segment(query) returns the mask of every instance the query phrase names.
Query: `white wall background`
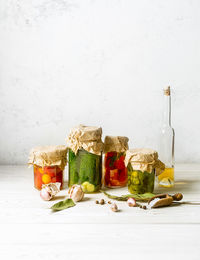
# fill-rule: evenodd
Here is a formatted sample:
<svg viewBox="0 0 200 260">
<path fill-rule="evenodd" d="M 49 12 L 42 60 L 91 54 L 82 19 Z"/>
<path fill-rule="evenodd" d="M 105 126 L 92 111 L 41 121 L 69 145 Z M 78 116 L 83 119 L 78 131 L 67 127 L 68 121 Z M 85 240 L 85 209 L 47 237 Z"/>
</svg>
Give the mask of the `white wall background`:
<svg viewBox="0 0 200 260">
<path fill-rule="evenodd" d="M 172 111 L 172 123 L 176 132 L 176 162 L 199 162 L 200 156 L 200 122 L 199 118 L 200 100 L 200 0 L 170 0 L 166 1 L 154 0 L 95 0 L 0 0 L 0 163 L 4 164 L 13 163 L 26 163 L 29 150 L 35 145 L 52 144 L 63 144 L 65 138 L 71 127 L 80 123 L 88 125 L 98 125 L 103 127 L 104 134 L 121 135 L 127 135 L 130 139 L 130 147 L 151 147 L 157 150 L 159 129 L 161 124 L 162 112 L 162 88 L 170 84 L 173 88 Z"/>
</svg>

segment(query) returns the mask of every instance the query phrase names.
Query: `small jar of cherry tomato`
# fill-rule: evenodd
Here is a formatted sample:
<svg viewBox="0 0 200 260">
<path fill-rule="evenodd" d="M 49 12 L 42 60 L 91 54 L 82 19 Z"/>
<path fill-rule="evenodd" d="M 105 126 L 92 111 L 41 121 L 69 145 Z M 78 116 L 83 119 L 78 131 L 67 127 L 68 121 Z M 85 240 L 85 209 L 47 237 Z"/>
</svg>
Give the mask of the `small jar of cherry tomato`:
<svg viewBox="0 0 200 260">
<path fill-rule="evenodd" d="M 104 146 L 104 154 L 105 152 L 104 161 L 104 185 L 111 188 L 114 188 L 126 186 L 127 182 L 127 169 L 124 162 L 125 157 L 125 153 L 128 148 L 128 143 L 129 139 L 127 137 L 119 136 L 107 136 L 105 137 Z"/>
<path fill-rule="evenodd" d="M 61 189 L 63 185 L 63 174 L 64 170 L 67 160 L 67 148 L 64 146 L 41 146 L 35 148 L 31 150 L 29 158 L 29 164 L 33 165 L 34 175 L 34 186 L 35 188 L 40 190 L 42 188 L 42 184 L 46 184 L 58 182 L 61 183 Z"/>
</svg>

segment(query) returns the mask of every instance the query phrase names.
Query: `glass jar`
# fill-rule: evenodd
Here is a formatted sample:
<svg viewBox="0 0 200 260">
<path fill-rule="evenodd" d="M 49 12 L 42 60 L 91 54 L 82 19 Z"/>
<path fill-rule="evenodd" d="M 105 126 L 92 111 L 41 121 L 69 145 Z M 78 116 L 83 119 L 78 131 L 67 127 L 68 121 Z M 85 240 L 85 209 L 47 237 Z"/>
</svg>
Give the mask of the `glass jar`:
<svg viewBox="0 0 200 260">
<path fill-rule="evenodd" d="M 152 170 L 152 172 L 143 171 L 145 172 L 143 172 L 139 170 L 134 170 L 129 162 L 128 167 L 128 188 L 129 192 L 133 194 L 136 193 L 141 194 L 145 193 L 150 192 L 152 193 L 154 189 L 155 171 L 155 169 Z"/>
<path fill-rule="evenodd" d="M 102 133 L 102 128 L 100 127 L 79 125 L 71 129 L 70 133 L 67 137 L 67 144 L 69 148 L 69 171 L 68 186 L 70 187 L 75 184 L 81 185 L 85 193 L 90 193 L 98 191 L 101 187 L 102 179 L 102 156 L 103 144 L 101 139 Z"/>
<path fill-rule="evenodd" d="M 127 183 L 127 169 L 124 162 L 125 158 L 126 151 L 128 148 L 128 143 L 129 139 L 127 137 L 123 136 L 106 136 L 104 142 L 104 155 L 105 153 L 104 160 L 104 185 L 111 188 L 122 187 L 126 185 Z"/>
<path fill-rule="evenodd" d="M 63 184 L 63 170 L 57 166 L 46 166 L 42 167 L 37 165 L 34 165 L 34 187 L 39 190 L 42 188 L 42 184 L 46 184 L 58 182 L 61 183 L 60 189 L 61 188 L 62 190 Z"/>
<path fill-rule="evenodd" d="M 67 147 L 63 145 L 58 145 L 56 146 L 40 146 L 32 149 L 30 152 L 28 164 L 33 165 L 34 177 L 34 187 L 39 190 L 42 188 L 42 184 L 46 184 L 58 182 L 61 183 L 60 189 L 61 188 L 63 187 L 63 181 L 64 169 L 67 162 Z"/>
<path fill-rule="evenodd" d="M 155 174 L 159 174 L 162 173 L 165 168 L 165 165 L 159 160 L 158 159 L 158 153 L 155 151 L 151 149 L 145 148 L 141 148 L 143 149 L 137 149 L 127 150 L 125 160 L 125 165 L 127 166 L 128 170 L 128 189 L 130 193 L 138 193 L 140 194 L 149 192 L 152 193 L 154 189 Z"/>
<path fill-rule="evenodd" d="M 122 153 L 116 152 L 108 152 L 105 154 L 104 161 L 104 182 L 105 186 L 110 187 L 122 187 L 126 185 L 127 183 L 127 169 L 124 162 L 125 157 L 125 153 L 123 151 Z"/>
<path fill-rule="evenodd" d="M 102 155 L 98 155 L 90 153 L 83 149 L 79 149 L 76 155 L 70 148 L 69 151 L 69 180 L 68 184 L 70 188 L 72 185 L 77 184 L 82 185 L 83 191 L 86 193 L 90 193 L 98 191 L 101 187 L 102 173 Z"/>
</svg>

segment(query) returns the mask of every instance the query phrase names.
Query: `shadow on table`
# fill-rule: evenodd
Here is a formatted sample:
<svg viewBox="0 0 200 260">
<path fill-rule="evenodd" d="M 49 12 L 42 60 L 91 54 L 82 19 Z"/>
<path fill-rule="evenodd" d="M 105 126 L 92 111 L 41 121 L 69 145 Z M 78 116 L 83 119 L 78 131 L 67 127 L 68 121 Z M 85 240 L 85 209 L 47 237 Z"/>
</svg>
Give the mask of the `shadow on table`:
<svg viewBox="0 0 200 260">
<path fill-rule="evenodd" d="M 60 196 L 62 195 L 58 196 L 57 195 L 51 199 L 51 201 L 62 200 L 66 199 L 66 195 L 64 195 Z"/>
</svg>

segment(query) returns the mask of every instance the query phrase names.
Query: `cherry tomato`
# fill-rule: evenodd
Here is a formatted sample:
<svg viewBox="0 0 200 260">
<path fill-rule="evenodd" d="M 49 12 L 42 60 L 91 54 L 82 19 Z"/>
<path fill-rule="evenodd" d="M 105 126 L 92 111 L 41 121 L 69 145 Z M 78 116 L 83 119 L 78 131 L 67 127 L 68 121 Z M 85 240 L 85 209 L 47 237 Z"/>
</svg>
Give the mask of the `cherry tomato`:
<svg viewBox="0 0 200 260">
<path fill-rule="evenodd" d="M 47 174 L 43 174 L 42 177 L 42 182 L 45 184 L 47 184 L 51 182 L 51 177 Z"/>
<path fill-rule="evenodd" d="M 52 177 L 54 178 L 51 178 L 51 182 L 53 183 L 57 182 L 57 181 L 56 177 Z"/>
<path fill-rule="evenodd" d="M 62 187 L 63 181 L 63 171 L 61 171 L 57 173 L 56 176 L 56 182 L 60 182 L 61 183 L 61 187 Z"/>
<path fill-rule="evenodd" d="M 46 166 L 44 169 L 46 175 L 47 173 L 50 177 L 54 177 L 56 173 L 56 167 L 54 166 Z"/>
<path fill-rule="evenodd" d="M 44 174 L 44 168 L 40 167 L 37 168 L 40 173 L 43 174 Z"/>
<path fill-rule="evenodd" d="M 39 176 L 35 176 L 35 183 L 34 183 L 36 188 L 40 190 L 42 187 L 42 181 L 41 176 L 37 175 Z"/>
</svg>

